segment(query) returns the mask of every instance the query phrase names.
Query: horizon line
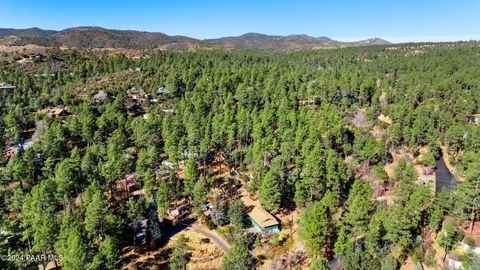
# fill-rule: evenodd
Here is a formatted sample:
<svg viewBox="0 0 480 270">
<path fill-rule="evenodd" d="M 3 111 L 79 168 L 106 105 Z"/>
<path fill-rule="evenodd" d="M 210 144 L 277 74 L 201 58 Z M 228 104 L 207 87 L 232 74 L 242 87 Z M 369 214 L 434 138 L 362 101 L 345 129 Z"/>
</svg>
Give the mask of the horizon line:
<svg viewBox="0 0 480 270">
<path fill-rule="evenodd" d="M 299 33 L 283 34 L 265 33 L 253 31 L 249 31 L 239 34 L 220 35 L 215 37 L 207 37 L 191 36 L 183 34 L 175 34 L 164 31 L 151 30 L 131 29 L 122 29 L 93 25 L 81 25 L 77 26 L 73 26 L 60 29 L 50 29 L 34 26 L 24 28 L 6 27 L 0 27 L 4 29 L 9 29 L 22 30 L 36 28 L 43 30 L 60 32 L 65 30 L 85 27 L 107 29 L 107 30 L 130 31 L 157 33 L 161 33 L 170 36 L 181 36 L 196 39 L 202 41 L 231 37 L 237 37 L 248 34 L 260 34 L 270 36 L 284 36 L 303 35 L 316 38 L 325 37 L 341 42 L 352 42 L 378 38 L 395 44 L 400 43 L 446 42 L 457 42 L 480 41 L 480 34 L 443 35 L 398 36 L 384 36 L 380 35 L 362 36 L 349 36 L 351 37 L 339 36 L 315 35 L 304 33 Z"/>
</svg>

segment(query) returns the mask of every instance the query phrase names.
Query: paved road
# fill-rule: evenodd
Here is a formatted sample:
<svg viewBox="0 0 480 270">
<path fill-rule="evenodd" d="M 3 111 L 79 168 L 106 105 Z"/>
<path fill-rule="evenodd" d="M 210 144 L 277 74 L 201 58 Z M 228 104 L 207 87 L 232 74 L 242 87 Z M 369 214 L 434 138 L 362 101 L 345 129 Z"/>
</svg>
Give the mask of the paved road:
<svg viewBox="0 0 480 270">
<path fill-rule="evenodd" d="M 435 193 L 439 193 L 442 189 L 444 186 L 448 191 L 451 190 L 452 186 L 451 182 L 453 178 L 452 174 L 446 165 L 444 159 L 444 155 L 441 155 L 439 159 L 436 163 L 437 169 L 436 168 L 435 183 Z"/>
<path fill-rule="evenodd" d="M 342 267 L 341 263 L 339 259 L 334 259 L 328 262 L 330 269 L 335 270 L 341 270 L 342 268 Z"/>
<path fill-rule="evenodd" d="M 208 238 L 212 241 L 218 246 L 226 253 L 230 250 L 231 247 L 224 241 L 220 238 L 214 234 L 198 228 L 192 227 L 188 228 L 188 229 L 196 233 L 198 233 Z"/>
</svg>

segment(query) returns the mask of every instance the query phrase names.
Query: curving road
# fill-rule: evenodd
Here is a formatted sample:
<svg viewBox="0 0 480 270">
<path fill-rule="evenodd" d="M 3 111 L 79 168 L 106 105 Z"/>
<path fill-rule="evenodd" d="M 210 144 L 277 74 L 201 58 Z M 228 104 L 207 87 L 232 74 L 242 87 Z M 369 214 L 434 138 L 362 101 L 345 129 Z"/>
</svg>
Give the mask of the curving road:
<svg viewBox="0 0 480 270">
<path fill-rule="evenodd" d="M 230 250 L 231 246 L 218 236 L 213 233 L 208 232 L 205 230 L 195 227 L 189 227 L 187 229 L 199 234 L 200 234 L 206 237 L 216 244 L 218 246 L 226 253 Z"/>
</svg>

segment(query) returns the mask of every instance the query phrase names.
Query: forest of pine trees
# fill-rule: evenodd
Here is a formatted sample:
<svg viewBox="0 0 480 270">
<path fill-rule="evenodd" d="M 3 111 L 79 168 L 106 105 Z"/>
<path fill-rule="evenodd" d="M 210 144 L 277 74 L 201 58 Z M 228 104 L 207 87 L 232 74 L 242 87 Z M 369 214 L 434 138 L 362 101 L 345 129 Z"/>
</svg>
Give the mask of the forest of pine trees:
<svg viewBox="0 0 480 270">
<path fill-rule="evenodd" d="M 299 210 L 299 235 L 304 241 L 311 269 L 326 269 L 328 260 L 341 259 L 344 269 L 398 269 L 408 256 L 425 265 L 432 264 L 432 257 L 417 241 L 426 231 L 440 233 L 444 216 L 452 216 L 473 226 L 480 219 L 480 127 L 469 122 L 469 116 L 480 113 L 480 56 L 478 43 L 446 43 L 444 44 L 374 46 L 292 52 L 255 51 L 150 51 L 148 57 L 133 59 L 120 55 L 108 56 L 98 52 L 81 52 L 74 50 L 53 50 L 47 53 L 46 61 L 25 65 L 0 59 L 0 81 L 10 82 L 18 87 L 14 91 L 0 91 L 0 150 L 4 150 L 33 138 L 33 146 L 23 152 L 0 161 L 0 229 L 22 237 L 12 244 L 0 245 L 0 254 L 54 254 L 63 258 L 59 263 L 64 270 L 99 269 L 120 269 L 126 262 L 122 255 L 122 248 L 128 245 L 127 226 L 136 220 L 148 219 L 151 237 L 161 239 L 161 224 L 172 201 L 184 199 L 192 205 L 194 216 L 200 216 L 208 194 L 217 184 L 198 168 L 209 163 L 211 155 L 221 154 L 228 165 L 245 176 L 243 185 L 248 192 L 256 193 L 262 206 L 270 213 Z M 391 149 L 406 151 L 418 158 L 421 146 L 430 150 L 422 162 L 433 165 L 441 154 L 440 147 L 448 150 L 443 153 L 455 167 L 453 189 L 435 194 L 428 185 L 417 185 L 418 174 L 412 161 L 400 159 L 392 178 L 382 169 L 390 160 Z M 227 205 L 222 204 L 222 196 L 217 196 L 212 221 L 219 226 L 230 223 L 238 227 L 237 236 L 224 260 L 222 269 L 253 269 L 259 259 L 251 257 L 249 239 L 244 234 L 244 207 L 240 201 Z M 122 201 L 114 205 L 111 198 L 116 196 L 116 182 L 130 173 L 137 173 L 145 193 L 143 199 Z M 168 266 L 172 269 L 183 269 L 188 261 L 188 248 L 180 240 L 173 249 Z M 168 93 L 158 97 L 158 102 L 134 101 L 126 92 L 134 86 L 155 97 L 158 87 L 168 88 Z M 371 126 L 352 126 L 352 119 L 358 110 L 364 110 L 366 121 L 385 130 L 378 139 L 371 133 Z M 0 261 L 0 269 L 36 269 L 38 263 L 29 261 Z M 182 180 L 175 172 L 159 177 L 164 161 L 185 167 Z M 94 86 L 105 78 L 109 83 L 101 88 L 111 97 L 103 102 L 92 102 L 91 98 L 99 89 Z M 71 116 L 51 119 L 41 112 L 54 107 L 67 109 Z M 379 186 L 391 195 L 392 202 L 386 205 L 375 197 Z M 383 125 L 374 119 L 376 114 L 389 115 L 393 125 Z M 440 246 L 451 250 L 450 239 L 441 239 Z M 364 168 L 370 169 L 369 180 L 359 176 Z M 117 80 L 115 76 L 123 72 L 129 72 L 124 80 Z M 413 55 L 407 53 L 418 48 L 423 52 Z M 131 71 L 134 66 L 143 67 L 141 72 Z M 35 76 L 44 73 L 55 76 Z"/>
</svg>

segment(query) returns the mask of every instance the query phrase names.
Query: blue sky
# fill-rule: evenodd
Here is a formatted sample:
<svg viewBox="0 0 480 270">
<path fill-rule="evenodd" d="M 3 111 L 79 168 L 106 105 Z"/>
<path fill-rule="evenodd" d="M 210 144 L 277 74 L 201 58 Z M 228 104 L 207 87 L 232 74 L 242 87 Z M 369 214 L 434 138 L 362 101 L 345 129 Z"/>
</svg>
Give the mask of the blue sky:
<svg viewBox="0 0 480 270">
<path fill-rule="evenodd" d="M 480 0 L 363 0 L 331 0 L 327 1 L 299 0 L 249 0 L 227 1 L 200 0 L 170 1 L 159 0 L 155 1 L 139 0 L 130 1 L 116 0 L 80 0 L 0 0 L 0 28 L 26 28 L 35 26 L 46 29 L 60 30 L 68 27 L 81 26 L 99 26 L 107 28 L 140 30 L 161 32 L 171 35 L 184 35 L 196 38 L 212 38 L 238 35 L 249 32 L 255 32 L 278 35 L 297 34 L 306 34 L 314 36 L 326 36 L 341 40 L 354 40 L 372 37 L 380 37 L 394 42 L 413 41 L 440 41 L 480 39 Z"/>
</svg>

